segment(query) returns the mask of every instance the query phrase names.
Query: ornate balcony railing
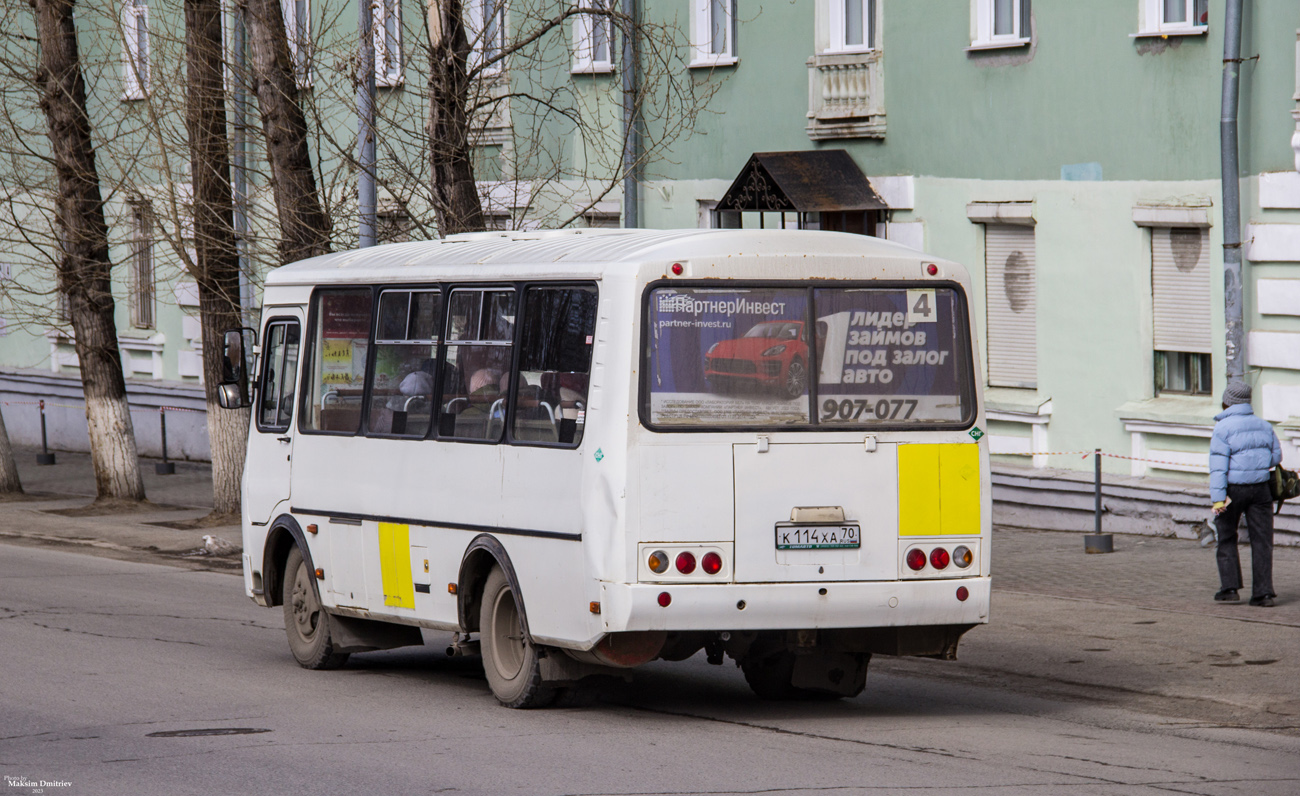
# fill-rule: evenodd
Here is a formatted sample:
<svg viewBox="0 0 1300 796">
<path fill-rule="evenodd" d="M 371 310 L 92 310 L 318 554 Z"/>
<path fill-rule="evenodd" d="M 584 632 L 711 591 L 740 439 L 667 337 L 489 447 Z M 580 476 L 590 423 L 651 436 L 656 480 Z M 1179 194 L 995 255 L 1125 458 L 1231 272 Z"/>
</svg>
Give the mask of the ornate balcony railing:
<svg viewBox="0 0 1300 796">
<path fill-rule="evenodd" d="M 808 59 L 809 75 L 809 104 L 807 133 L 812 139 L 849 138 L 883 138 L 885 133 L 885 115 L 883 98 L 881 53 L 879 49 L 863 53 L 815 55 Z"/>
</svg>

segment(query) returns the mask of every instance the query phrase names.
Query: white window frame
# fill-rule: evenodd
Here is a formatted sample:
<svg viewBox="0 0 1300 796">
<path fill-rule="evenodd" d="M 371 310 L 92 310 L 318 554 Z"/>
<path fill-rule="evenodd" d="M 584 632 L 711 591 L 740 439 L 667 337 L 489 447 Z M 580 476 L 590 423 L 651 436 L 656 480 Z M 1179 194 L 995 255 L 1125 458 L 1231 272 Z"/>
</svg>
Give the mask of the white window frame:
<svg viewBox="0 0 1300 796">
<path fill-rule="evenodd" d="M 391 88 L 402 85 L 404 78 L 402 65 L 403 39 L 401 0 L 374 0 L 372 7 L 373 12 L 372 31 L 374 42 L 375 68 L 376 87 Z M 391 22 L 394 34 L 391 48 L 388 37 L 388 26 Z"/>
<path fill-rule="evenodd" d="M 849 0 L 829 0 L 828 9 L 829 39 L 827 49 L 823 52 L 832 53 L 864 53 L 876 49 L 875 13 L 877 0 L 861 0 L 861 20 L 863 39 L 862 44 L 848 44 L 847 39 L 848 28 L 847 17 Z"/>
<path fill-rule="evenodd" d="M 498 75 L 503 69 L 503 60 L 498 57 L 496 61 L 485 66 L 485 62 L 494 57 L 493 53 L 500 53 L 506 46 L 508 27 L 507 5 L 505 0 L 468 0 L 468 33 L 471 45 L 470 60 L 470 68 L 482 68 L 482 75 Z M 496 21 L 496 28 L 492 37 L 495 48 L 489 48 L 486 9 L 491 5 Z"/>
<path fill-rule="evenodd" d="M 736 50 L 736 0 L 692 0 L 691 10 L 692 28 L 692 53 L 690 67 L 712 67 L 730 65 L 737 63 Z M 714 40 L 713 33 L 715 23 L 713 7 L 716 2 L 720 4 L 725 18 L 720 28 L 723 38 L 720 45 Z"/>
<path fill-rule="evenodd" d="M 312 84 L 311 41 L 311 23 L 312 9 L 311 0 L 301 0 L 304 13 L 300 16 L 298 9 L 298 0 L 282 0 L 281 5 L 282 13 L 296 84 L 299 89 L 310 88 Z"/>
<path fill-rule="evenodd" d="M 1011 4 L 1012 22 L 1012 32 L 1008 34 L 996 34 L 996 14 L 999 0 L 972 0 L 972 42 L 968 50 L 993 49 L 1024 46 L 1032 41 L 1028 18 L 1031 0 L 1002 0 Z"/>
<path fill-rule="evenodd" d="M 150 89 L 151 51 L 149 29 L 149 9 L 146 0 L 125 0 L 123 7 L 122 26 L 124 40 L 123 57 L 123 99 L 137 100 L 146 98 Z M 144 48 L 142 53 L 140 49 L 142 41 Z"/>
<path fill-rule="evenodd" d="M 1131 37 L 1142 37 L 1180 35 L 1205 35 L 1208 31 L 1208 18 L 1205 24 L 1198 24 L 1195 20 L 1197 10 L 1208 11 L 1208 0 L 1174 0 L 1182 4 L 1184 21 L 1178 22 L 1165 22 L 1165 8 L 1166 0 L 1139 0 L 1139 30 Z"/>
<path fill-rule="evenodd" d="M 574 55 L 571 72 L 576 73 L 609 73 L 613 71 L 614 38 L 612 20 L 607 16 L 592 14 L 576 14 L 573 19 Z M 611 0 L 574 0 L 575 7 L 583 7 L 609 9 Z M 598 52 L 597 33 L 604 33 L 605 53 Z"/>
</svg>

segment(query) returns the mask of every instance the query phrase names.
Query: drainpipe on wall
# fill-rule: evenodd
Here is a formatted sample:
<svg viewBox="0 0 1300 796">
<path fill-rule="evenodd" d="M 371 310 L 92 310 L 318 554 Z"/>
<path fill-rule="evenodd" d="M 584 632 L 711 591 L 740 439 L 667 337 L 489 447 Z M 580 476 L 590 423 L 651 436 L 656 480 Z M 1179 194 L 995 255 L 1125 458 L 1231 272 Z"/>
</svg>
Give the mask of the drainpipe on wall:
<svg viewBox="0 0 1300 796">
<path fill-rule="evenodd" d="M 638 75 L 635 42 L 637 18 L 637 0 L 622 0 L 622 9 L 627 27 L 622 38 L 622 81 L 623 101 L 622 128 L 624 145 L 622 162 L 623 176 L 623 227 L 636 228 L 640 226 L 639 221 L 638 183 L 640 136 L 637 114 L 637 98 Z"/>
<path fill-rule="evenodd" d="M 1225 0 L 1225 11 L 1223 77 L 1221 111 L 1221 178 L 1223 198 L 1224 278 L 1226 378 L 1229 383 L 1244 380 L 1244 329 L 1242 279 L 1243 268 L 1241 247 L 1238 142 L 1238 106 L 1240 67 L 1241 21 L 1243 0 Z"/>
<path fill-rule="evenodd" d="M 233 12 L 232 29 L 232 46 L 236 75 L 234 83 L 232 153 L 234 206 L 233 211 L 233 221 L 238 260 L 240 288 L 240 305 L 244 313 L 246 323 L 254 320 L 250 316 L 253 305 L 253 296 L 249 273 L 247 241 L 248 226 L 247 213 L 247 117 L 248 109 L 246 87 L 247 65 L 244 12 L 237 6 Z"/>
<path fill-rule="evenodd" d="M 367 0 L 358 0 L 360 49 L 357 96 L 359 180 L 359 248 L 374 247 L 376 240 L 376 205 L 377 201 L 376 178 L 375 88 L 375 53 L 372 27 L 373 15 L 371 3 Z"/>
</svg>

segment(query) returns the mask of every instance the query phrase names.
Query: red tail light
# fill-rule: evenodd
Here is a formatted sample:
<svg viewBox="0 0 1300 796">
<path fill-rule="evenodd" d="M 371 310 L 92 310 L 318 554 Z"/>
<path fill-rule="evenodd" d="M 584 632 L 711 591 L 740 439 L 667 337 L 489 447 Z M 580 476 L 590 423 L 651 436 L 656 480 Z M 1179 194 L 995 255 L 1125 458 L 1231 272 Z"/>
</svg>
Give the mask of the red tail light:
<svg viewBox="0 0 1300 796">
<path fill-rule="evenodd" d="M 931 550 L 929 559 L 931 564 L 935 569 L 940 570 L 944 569 L 950 564 L 950 557 L 945 548 L 937 547 Z"/>
<path fill-rule="evenodd" d="M 658 596 L 657 600 L 659 605 L 662 607 L 668 607 L 671 603 L 672 598 L 669 592 L 661 592 Z"/>
<path fill-rule="evenodd" d="M 715 552 L 708 552 L 701 558 L 701 567 L 704 572 L 710 575 L 718 574 L 722 567 L 722 558 Z"/>
<path fill-rule="evenodd" d="M 693 572 L 696 566 L 696 560 L 693 554 L 689 552 L 682 552 L 676 557 L 675 564 L 677 570 L 683 574 L 689 574 Z"/>
<path fill-rule="evenodd" d="M 956 596 L 958 600 L 963 602 L 967 600 L 969 596 L 969 592 L 967 588 L 963 586 L 958 588 L 956 592 Z"/>
<path fill-rule="evenodd" d="M 922 550 L 914 548 L 907 552 L 905 559 L 908 567 L 914 571 L 918 571 L 924 568 L 926 561 L 926 555 Z"/>
</svg>

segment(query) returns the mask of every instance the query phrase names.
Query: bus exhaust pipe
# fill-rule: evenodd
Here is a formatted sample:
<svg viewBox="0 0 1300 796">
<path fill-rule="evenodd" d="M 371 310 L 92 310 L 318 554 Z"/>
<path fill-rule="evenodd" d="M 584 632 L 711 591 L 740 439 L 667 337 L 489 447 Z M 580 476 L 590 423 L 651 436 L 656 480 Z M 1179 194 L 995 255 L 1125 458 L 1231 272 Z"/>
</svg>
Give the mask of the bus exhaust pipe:
<svg viewBox="0 0 1300 796">
<path fill-rule="evenodd" d="M 451 642 L 446 649 L 446 655 L 450 658 L 482 655 L 481 650 L 480 641 L 476 640 L 470 640 L 467 634 L 463 639 L 460 634 L 456 634 Z"/>
</svg>

